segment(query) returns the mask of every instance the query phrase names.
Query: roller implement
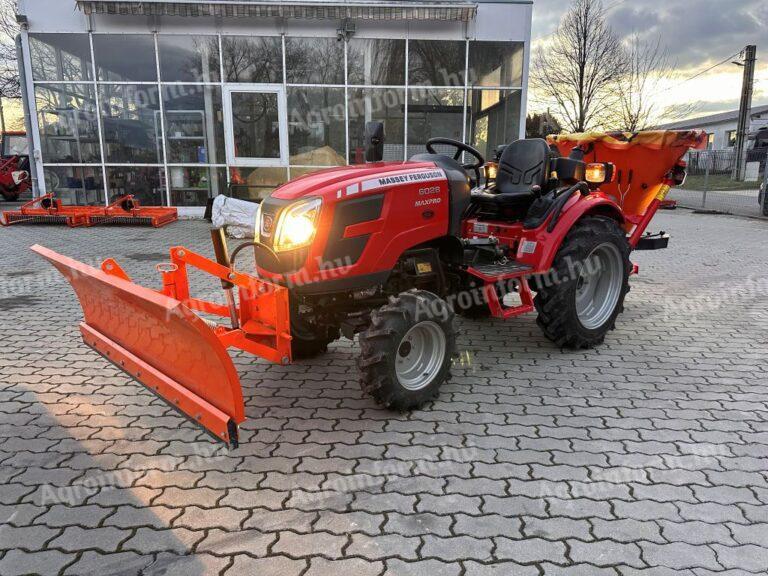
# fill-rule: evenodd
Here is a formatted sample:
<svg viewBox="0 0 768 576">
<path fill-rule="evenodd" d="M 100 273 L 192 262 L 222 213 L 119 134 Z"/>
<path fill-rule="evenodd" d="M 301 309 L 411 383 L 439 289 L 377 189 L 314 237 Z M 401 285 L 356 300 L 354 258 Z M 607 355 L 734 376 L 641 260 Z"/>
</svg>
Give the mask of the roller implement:
<svg viewBox="0 0 768 576">
<path fill-rule="evenodd" d="M 144 207 L 131 195 L 121 196 L 107 206 L 89 206 L 67 205 L 51 193 L 29 201 L 16 210 L 4 211 L 0 223 L 4 225 L 23 224 L 59 224 L 71 227 L 102 225 L 121 225 L 161 227 L 178 219 L 177 209 L 172 207 Z"/>
<path fill-rule="evenodd" d="M 547 139 L 522 139 L 498 148 L 494 160 L 488 163 L 477 149 L 458 141 L 442 138 L 428 141 L 427 151 L 404 162 L 382 162 L 382 127 L 369 126 L 367 164 L 329 169 L 298 178 L 276 189 L 260 206 L 255 222 L 255 239 L 228 251 L 222 230 L 212 230 L 215 260 L 181 247 L 171 248 L 169 261 L 158 265 L 161 281 L 156 291 L 133 284 L 125 271 L 110 258 L 97 270 L 40 246 L 32 247 L 69 279 L 83 307 L 84 319 L 80 326 L 84 342 L 224 442 L 237 446 L 237 426 L 245 419 L 241 387 L 227 349 L 236 348 L 281 365 L 322 351 L 338 337 L 358 338 L 361 389 L 383 407 L 399 410 L 414 409 L 433 399 L 449 376 L 456 345 L 453 315 L 505 318 L 536 311 L 543 334 L 559 347 L 586 348 L 601 344 L 622 310 L 630 276 L 639 270 L 629 261 L 632 251 L 666 248 L 670 236 L 646 230 L 670 189 L 685 180 L 685 152 L 706 145 L 704 132 L 655 132 L 558 135 Z M 217 302 L 200 299 L 191 294 L 187 275 L 193 267 L 219 280 L 224 297 Z M 242 273 L 236 262 L 251 251 L 255 256 L 256 274 Z"/>
</svg>

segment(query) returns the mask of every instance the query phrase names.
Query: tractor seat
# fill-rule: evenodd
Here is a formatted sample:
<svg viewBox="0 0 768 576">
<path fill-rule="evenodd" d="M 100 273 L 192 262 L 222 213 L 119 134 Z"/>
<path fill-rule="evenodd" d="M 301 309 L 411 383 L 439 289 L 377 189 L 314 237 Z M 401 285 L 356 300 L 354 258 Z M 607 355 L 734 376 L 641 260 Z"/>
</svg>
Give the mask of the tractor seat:
<svg viewBox="0 0 768 576">
<path fill-rule="evenodd" d="M 481 193 L 477 195 L 477 200 L 484 203 L 491 202 L 500 207 L 510 208 L 528 205 L 544 190 L 549 180 L 551 152 L 547 142 L 543 139 L 521 139 L 505 146 L 500 157 L 496 182 L 496 193 Z"/>
</svg>

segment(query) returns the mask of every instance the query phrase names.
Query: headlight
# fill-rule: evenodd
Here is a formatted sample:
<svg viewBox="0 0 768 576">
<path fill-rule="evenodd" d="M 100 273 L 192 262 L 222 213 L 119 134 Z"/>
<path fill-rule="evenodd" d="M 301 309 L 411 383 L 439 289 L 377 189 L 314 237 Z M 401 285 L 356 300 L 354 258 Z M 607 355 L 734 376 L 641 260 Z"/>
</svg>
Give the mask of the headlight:
<svg viewBox="0 0 768 576">
<path fill-rule="evenodd" d="M 322 201 L 317 198 L 310 200 L 299 202 L 283 210 L 278 221 L 273 248 L 277 252 L 293 250 L 310 245 L 314 238 L 316 231 L 316 221 L 319 214 Z"/>
<path fill-rule="evenodd" d="M 254 242 L 256 243 L 260 242 L 261 215 L 261 203 L 259 203 L 256 208 L 254 220 Z"/>
</svg>

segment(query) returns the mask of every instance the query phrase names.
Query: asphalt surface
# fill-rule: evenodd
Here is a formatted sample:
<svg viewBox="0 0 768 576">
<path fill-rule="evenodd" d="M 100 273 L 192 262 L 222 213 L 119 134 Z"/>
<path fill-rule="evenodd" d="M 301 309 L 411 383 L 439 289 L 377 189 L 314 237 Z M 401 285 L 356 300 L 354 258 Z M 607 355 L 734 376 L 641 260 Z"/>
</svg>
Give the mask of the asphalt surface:
<svg viewBox="0 0 768 576">
<path fill-rule="evenodd" d="M 437 402 L 408 415 L 382 411 L 360 392 L 355 365 L 357 344 L 339 340 L 326 355 L 283 368 L 240 353 L 233 355 L 243 383 L 247 415 L 240 449 L 225 450 L 83 344 L 77 326 L 82 314 L 70 286 L 27 247 L 38 242 L 92 264 L 113 255 L 139 283 L 160 285 L 153 268 L 170 246 L 182 244 L 210 254 L 204 222 L 182 221 L 162 229 L 81 229 L 18 227 L 0 228 L 0 575 L 16 574 L 343 575 L 656 575 L 765 574 L 768 563 L 768 275 L 768 222 L 679 211 L 660 214 L 654 224 L 673 235 L 669 250 L 636 254 L 639 269 L 616 329 L 597 350 L 559 351 L 540 334 L 533 315 L 506 321 L 459 321 L 461 358 Z M 217 294 L 216 283 L 193 277 L 196 289 Z"/>
</svg>

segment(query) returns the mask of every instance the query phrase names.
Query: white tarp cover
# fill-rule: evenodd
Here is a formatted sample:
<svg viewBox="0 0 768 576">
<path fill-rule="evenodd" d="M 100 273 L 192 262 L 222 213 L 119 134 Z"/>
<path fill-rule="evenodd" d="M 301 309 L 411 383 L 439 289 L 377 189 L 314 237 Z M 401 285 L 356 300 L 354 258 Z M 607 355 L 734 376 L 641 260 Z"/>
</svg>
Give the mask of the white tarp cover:
<svg viewBox="0 0 768 576">
<path fill-rule="evenodd" d="M 218 195 L 214 200 L 212 210 L 212 223 L 215 228 L 225 227 L 227 233 L 230 237 L 239 239 L 244 238 L 253 238 L 254 234 L 256 212 L 259 206 L 257 203 L 235 199 L 222 195 Z"/>
</svg>

